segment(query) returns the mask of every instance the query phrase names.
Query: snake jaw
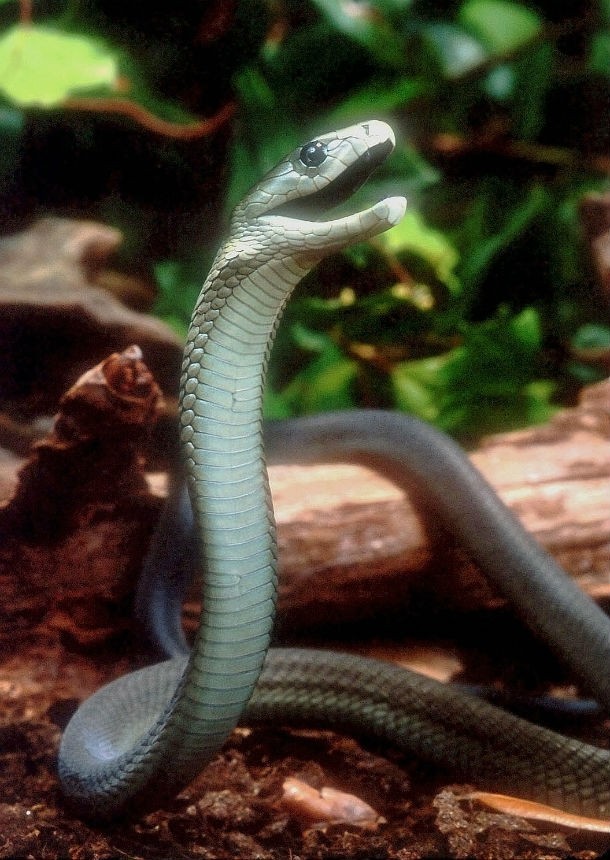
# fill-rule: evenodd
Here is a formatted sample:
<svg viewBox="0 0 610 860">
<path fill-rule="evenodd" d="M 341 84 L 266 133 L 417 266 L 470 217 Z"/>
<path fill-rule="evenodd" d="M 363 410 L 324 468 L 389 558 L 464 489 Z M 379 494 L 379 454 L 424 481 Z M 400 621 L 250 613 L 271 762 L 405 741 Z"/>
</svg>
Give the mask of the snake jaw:
<svg viewBox="0 0 610 860">
<path fill-rule="evenodd" d="M 364 210 L 335 219 L 326 221 L 308 221 L 271 214 L 262 216 L 259 220 L 274 232 L 276 244 L 284 249 L 293 249 L 299 253 L 295 255 L 302 259 L 311 256 L 317 258 L 338 251 L 350 244 L 369 239 L 399 223 L 405 213 L 407 202 L 404 197 L 396 196 L 383 199 Z"/>
</svg>

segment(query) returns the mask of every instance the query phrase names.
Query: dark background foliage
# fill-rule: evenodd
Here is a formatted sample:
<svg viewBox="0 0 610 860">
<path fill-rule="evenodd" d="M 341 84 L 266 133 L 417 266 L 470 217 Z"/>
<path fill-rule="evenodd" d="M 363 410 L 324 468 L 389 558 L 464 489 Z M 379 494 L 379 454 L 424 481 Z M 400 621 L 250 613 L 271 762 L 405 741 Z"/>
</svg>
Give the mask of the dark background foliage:
<svg viewBox="0 0 610 860">
<path fill-rule="evenodd" d="M 609 187 L 610 2 L 574 0 L 566 3 L 475 0 L 454 3 L 407 0 L 214 0 L 208 3 L 51 0 L 23 3 L 0 1 L 0 225 L 6 234 L 44 212 L 93 217 L 120 227 L 126 236 L 121 265 L 128 270 L 154 274 L 159 289 L 155 311 L 182 331 L 232 205 L 285 151 L 322 131 L 374 116 L 388 119 L 398 135 L 397 151 L 360 194 L 403 193 L 410 200 L 406 220 L 384 237 L 326 262 L 299 290 L 283 323 L 274 356 L 267 402 L 268 414 L 280 416 L 360 404 L 400 408 L 417 414 L 462 437 L 545 419 L 557 403 L 570 402 L 580 384 L 601 377 L 605 367 L 595 357 L 609 346 L 608 303 L 594 279 L 579 215 L 583 195 Z M 47 85 L 59 75 L 60 83 L 50 94 Z M 219 117 L 210 128 L 201 119 Z"/>
</svg>

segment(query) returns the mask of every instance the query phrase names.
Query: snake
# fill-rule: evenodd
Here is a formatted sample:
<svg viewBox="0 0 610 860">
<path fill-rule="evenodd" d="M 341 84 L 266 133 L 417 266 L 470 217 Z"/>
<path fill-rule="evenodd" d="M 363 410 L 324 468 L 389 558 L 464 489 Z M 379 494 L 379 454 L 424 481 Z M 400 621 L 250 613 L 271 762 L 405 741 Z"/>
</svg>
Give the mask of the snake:
<svg viewBox="0 0 610 860">
<path fill-rule="evenodd" d="M 239 202 L 195 306 L 185 348 L 180 390 L 180 435 L 186 480 L 195 524 L 195 547 L 203 575 L 201 616 L 191 651 L 116 678 L 84 701 L 69 720 L 59 746 L 58 773 L 66 801 L 79 815 L 103 821 L 160 807 L 195 778 L 239 723 L 325 727 L 359 736 L 375 736 L 405 752 L 494 791 L 510 793 L 584 815 L 610 818 L 610 753 L 532 723 L 452 687 L 384 661 L 322 649 L 270 647 L 277 592 L 277 544 L 265 455 L 262 413 L 265 375 L 274 336 L 291 291 L 319 261 L 355 242 L 370 239 L 400 222 L 407 206 L 404 197 L 390 196 L 354 213 L 329 215 L 330 208 L 345 203 L 396 146 L 392 127 L 379 119 L 320 135 L 293 150 Z M 415 480 L 426 503 L 457 538 L 495 586 L 605 710 L 610 709 L 610 623 L 603 612 L 524 529 L 453 440 L 414 418 L 379 409 L 305 418 L 283 430 L 283 440 L 293 438 L 292 453 L 329 460 L 352 454 L 409 486 Z"/>
</svg>

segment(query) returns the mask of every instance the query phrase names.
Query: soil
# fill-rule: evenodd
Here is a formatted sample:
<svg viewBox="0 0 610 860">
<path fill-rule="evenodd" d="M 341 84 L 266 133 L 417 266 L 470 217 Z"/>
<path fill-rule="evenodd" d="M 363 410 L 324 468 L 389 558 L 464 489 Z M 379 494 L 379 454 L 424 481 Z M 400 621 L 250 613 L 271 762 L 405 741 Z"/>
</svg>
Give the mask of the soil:
<svg viewBox="0 0 610 860">
<path fill-rule="evenodd" d="M 100 826 L 80 820 L 65 809 L 56 773 L 56 756 L 61 731 L 79 701 L 103 682 L 134 667 L 133 645 L 124 639 L 93 654 L 42 641 L 12 655 L 4 652 L 0 670 L 2 717 L 0 733 L 0 858 L 84 860 L 182 858 L 265 860 L 357 860 L 405 860 L 436 857 L 513 858 L 595 858 L 610 842 L 610 837 L 572 832 L 492 812 L 472 801 L 459 799 L 468 786 L 450 786 L 448 774 L 430 772 L 386 747 L 367 745 L 329 732 L 238 728 L 217 758 L 167 807 L 137 819 Z M 356 795 L 372 806 L 383 820 L 368 828 L 345 824 L 315 825 L 299 819 L 281 803 L 282 782 L 293 776 L 317 788 L 327 785 Z"/>
<path fill-rule="evenodd" d="M 379 743 L 366 745 L 329 732 L 297 731 L 278 726 L 271 729 L 239 729 L 197 779 L 164 808 L 138 818 L 101 826 L 79 819 L 65 805 L 55 770 L 60 734 L 79 702 L 103 683 L 152 659 L 140 651 L 131 613 L 133 589 L 161 501 L 147 494 L 136 443 L 158 405 L 158 392 L 141 365 L 139 354 L 131 350 L 108 360 L 80 380 L 62 402 L 64 410 L 47 442 L 39 444 L 21 474 L 21 485 L 0 518 L 0 595 L 0 859 L 77 860 L 205 858 L 211 860 L 400 860 L 443 857 L 529 860 L 598 857 L 610 843 L 610 836 L 570 831 L 493 812 L 464 796 L 469 786 L 452 786 L 449 773 L 435 772 Z M 463 618 L 461 651 L 446 621 L 437 624 L 450 646 L 447 658 L 440 653 L 439 665 L 459 663 L 463 680 L 512 686 L 526 677 L 535 689 L 564 682 L 555 664 L 498 609 L 485 609 L 477 618 Z M 380 819 L 366 828 L 353 823 L 314 823 L 281 802 L 286 778 L 297 779 L 316 789 L 328 787 L 357 796 L 376 811 Z M 610 728 L 602 720 L 586 727 L 587 739 L 604 744 Z M 360 630 L 391 644 L 397 639 L 385 618 L 379 629 Z M 422 663 L 430 669 L 436 642 L 427 640 Z M 109 412 L 119 416 L 121 430 L 104 418 Z M 420 628 L 430 632 L 429 620 L 420 618 Z M 403 630 L 404 618 L 398 617 L 396 630 Z M 402 653 L 387 656 L 402 662 Z"/>
</svg>

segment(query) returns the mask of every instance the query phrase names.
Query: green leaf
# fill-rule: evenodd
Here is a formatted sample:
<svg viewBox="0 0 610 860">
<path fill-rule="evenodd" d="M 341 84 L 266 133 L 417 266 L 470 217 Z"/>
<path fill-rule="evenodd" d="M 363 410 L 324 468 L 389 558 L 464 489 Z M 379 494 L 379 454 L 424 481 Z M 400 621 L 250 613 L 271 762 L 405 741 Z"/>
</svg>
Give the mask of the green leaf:
<svg viewBox="0 0 610 860">
<path fill-rule="evenodd" d="M 368 115 L 373 104 L 377 113 L 387 113 L 399 108 L 403 108 L 416 98 L 421 98 L 431 93 L 431 86 L 424 79 L 416 78 L 401 77 L 397 81 L 389 82 L 375 79 L 345 98 L 338 107 L 333 110 L 329 117 L 333 121 L 353 121 L 354 117 L 361 115 Z"/>
<path fill-rule="evenodd" d="M 573 336 L 571 342 L 572 350 L 581 357 L 587 358 L 589 360 L 594 360 L 610 355 L 610 328 L 599 324 L 585 324 L 578 329 Z"/>
<path fill-rule="evenodd" d="M 516 84 L 516 77 L 513 67 L 507 63 L 503 63 L 498 65 L 490 71 L 485 80 L 484 85 L 485 90 L 490 97 L 498 101 L 504 101 L 508 99 L 513 95 Z"/>
<path fill-rule="evenodd" d="M 516 73 L 516 82 L 513 98 L 513 134 L 522 139 L 535 139 L 544 125 L 547 95 L 551 87 L 554 70 L 554 50 L 552 45 L 548 43 L 543 43 L 529 50 L 513 65 Z"/>
<path fill-rule="evenodd" d="M 116 82 L 118 73 L 117 64 L 112 54 L 86 37 L 70 35 L 39 26 L 16 25 L 4 33 L 0 40 L 0 91 L 15 104 L 26 107 L 55 107 L 73 93 L 97 87 L 110 87 Z"/>
<path fill-rule="evenodd" d="M 396 406 L 402 411 L 415 415 L 430 423 L 438 424 L 441 413 L 441 399 L 439 395 L 449 385 L 450 377 L 446 371 L 455 359 L 456 351 L 452 351 L 443 355 L 430 357 L 415 361 L 403 362 L 396 365 L 391 372 L 390 377 Z"/>
<path fill-rule="evenodd" d="M 431 45 L 437 60 L 446 77 L 451 78 L 458 77 L 476 68 L 485 61 L 487 54 L 479 41 L 456 25 L 447 23 L 434 23 L 425 27 L 423 33 L 424 37 Z"/>
<path fill-rule="evenodd" d="M 610 78 L 610 33 L 606 31 L 601 31 L 594 34 L 591 42 L 590 53 L 588 64 L 590 70 Z"/>
<path fill-rule="evenodd" d="M 540 320 L 538 312 L 532 307 L 528 307 L 512 319 L 509 326 L 509 330 L 514 337 L 523 352 L 533 355 L 541 345 L 542 339 L 542 334 Z"/>
<path fill-rule="evenodd" d="M 497 182 L 489 182 L 487 188 L 481 188 L 477 197 L 473 201 L 472 209 L 463 222 L 460 229 L 464 238 L 463 245 L 468 245 L 467 249 L 463 248 L 459 270 L 459 274 L 464 289 L 473 294 L 485 276 L 496 256 L 505 251 L 552 202 L 550 192 L 542 185 L 536 184 L 528 189 L 523 189 L 522 194 L 512 206 L 505 200 L 499 209 L 498 202 L 502 200 L 502 189 L 507 197 L 510 189 Z"/>
<path fill-rule="evenodd" d="M 418 254 L 431 266 L 439 280 L 454 294 L 458 294 L 460 290 L 460 283 L 455 274 L 454 270 L 459 261 L 459 254 L 444 234 L 427 226 L 418 212 L 414 210 L 408 210 L 401 222 L 380 236 L 377 241 L 390 253 L 397 254 L 409 251 Z"/>
<path fill-rule="evenodd" d="M 283 419 L 291 417 L 293 413 L 288 402 L 286 397 L 282 394 L 275 391 L 268 385 L 264 389 L 263 408 L 264 415 L 266 419 Z"/>
<path fill-rule="evenodd" d="M 181 336 L 185 336 L 194 305 L 201 287 L 201 272 L 205 272 L 210 267 L 211 259 L 186 261 L 163 261 L 156 264 L 154 268 L 158 289 L 158 296 L 153 309 L 154 313 L 161 318 Z"/>
<path fill-rule="evenodd" d="M 323 16 L 329 20 L 338 32 L 364 47 L 382 67 L 403 68 L 405 61 L 405 46 L 401 36 L 392 25 L 383 8 L 388 3 L 347 3 L 340 0 L 312 0 Z"/>
<path fill-rule="evenodd" d="M 441 355 L 399 363 L 393 369 L 390 376 L 396 405 L 403 410 L 413 413 L 445 430 L 462 436 L 505 429 L 548 419 L 554 410 L 550 403 L 555 387 L 551 381 L 537 378 L 537 357 L 542 341 L 539 313 L 533 308 L 528 308 L 512 318 L 502 311 L 496 319 L 464 326 L 463 343 Z"/>
<path fill-rule="evenodd" d="M 317 354 L 291 381 L 280 394 L 288 414 L 303 413 L 313 413 L 335 409 L 351 408 L 355 405 L 354 386 L 358 372 L 358 367 L 355 361 L 346 357 L 341 350 L 328 335 L 308 329 L 300 324 L 294 324 L 293 335 L 297 347 Z M 278 415 L 277 394 L 271 403 Z"/>
<path fill-rule="evenodd" d="M 533 39 L 541 31 L 541 21 L 538 15 L 530 9 L 508 0 L 468 0 L 461 7 L 458 17 L 462 24 L 476 34 L 491 52 L 503 54 L 512 52 Z"/>
</svg>

